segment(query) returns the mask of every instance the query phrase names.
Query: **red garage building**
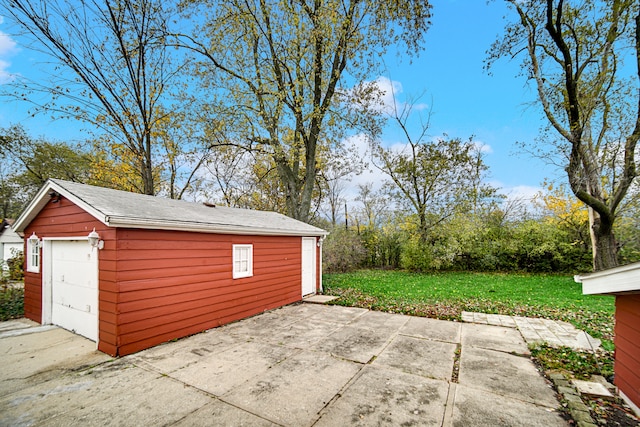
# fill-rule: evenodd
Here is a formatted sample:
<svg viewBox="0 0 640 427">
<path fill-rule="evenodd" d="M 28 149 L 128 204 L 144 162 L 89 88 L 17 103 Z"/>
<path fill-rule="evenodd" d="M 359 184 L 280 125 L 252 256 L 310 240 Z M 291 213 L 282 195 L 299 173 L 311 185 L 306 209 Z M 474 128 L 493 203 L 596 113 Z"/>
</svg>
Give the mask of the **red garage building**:
<svg viewBox="0 0 640 427">
<path fill-rule="evenodd" d="M 296 301 L 321 289 L 321 244 L 326 231 L 277 213 L 213 206 L 159 198 L 58 180 L 49 179 L 14 225 L 14 229 L 25 237 L 25 316 L 43 324 L 56 324 L 96 341 L 98 349 L 111 355 L 126 355 L 169 340 L 186 336 Z"/>
<path fill-rule="evenodd" d="M 626 400 L 638 415 L 640 415 L 640 262 L 576 277 L 576 281 L 581 282 L 584 294 L 610 294 L 615 295 L 616 303 L 614 339 L 615 343 L 615 361 L 614 365 L 615 383 L 621 396 Z"/>
</svg>

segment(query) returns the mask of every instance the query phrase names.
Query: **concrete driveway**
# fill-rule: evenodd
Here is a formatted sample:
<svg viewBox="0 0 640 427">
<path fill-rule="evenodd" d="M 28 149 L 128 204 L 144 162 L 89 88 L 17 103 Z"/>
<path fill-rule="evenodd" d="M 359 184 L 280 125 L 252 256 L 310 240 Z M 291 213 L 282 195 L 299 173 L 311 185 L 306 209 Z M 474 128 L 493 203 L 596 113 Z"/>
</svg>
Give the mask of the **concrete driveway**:
<svg viewBox="0 0 640 427">
<path fill-rule="evenodd" d="M 95 350 L 95 343 L 58 328 L 0 339 L 0 425 L 7 426 L 92 426 L 153 426 L 157 425 L 188 426 L 371 426 L 386 425 L 419 426 L 567 426 L 557 411 L 559 405 L 554 392 L 530 361 L 526 345 L 517 330 L 495 326 L 451 322 L 369 311 L 364 309 L 300 303 L 115 360 Z"/>
</svg>

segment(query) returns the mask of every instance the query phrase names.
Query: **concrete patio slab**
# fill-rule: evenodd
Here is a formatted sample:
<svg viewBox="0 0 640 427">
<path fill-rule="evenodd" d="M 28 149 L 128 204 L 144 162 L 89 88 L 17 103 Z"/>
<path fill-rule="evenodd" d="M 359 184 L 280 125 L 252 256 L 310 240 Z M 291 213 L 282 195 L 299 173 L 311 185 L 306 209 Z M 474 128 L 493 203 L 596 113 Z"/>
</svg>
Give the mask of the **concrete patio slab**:
<svg viewBox="0 0 640 427">
<path fill-rule="evenodd" d="M 323 310 L 314 315 L 311 319 L 319 319 L 342 324 L 346 324 L 369 312 L 367 309 L 354 307 L 332 306 L 322 306 Z"/>
<path fill-rule="evenodd" d="M 461 341 L 463 346 L 469 346 L 506 352 L 519 354 L 528 355 L 529 351 L 521 336 L 517 330 L 498 326 L 464 323 L 461 328 Z"/>
<path fill-rule="evenodd" d="M 22 329 L 20 328 L 39 326 L 38 323 L 26 318 L 19 319 L 13 319 L 0 322 L 0 332 L 16 329 Z"/>
<path fill-rule="evenodd" d="M 367 328 L 348 326 L 344 326 L 320 341 L 310 349 L 316 351 L 330 354 L 333 356 L 349 360 L 360 363 L 368 363 L 384 349 L 391 338 L 393 332 L 387 331 L 377 331 L 371 328 Z"/>
<path fill-rule="evenodd" d="M 201 360 L 186 367 L 173 372 L 172 377 L 212 394 L 216 396 L 221 396 L 240 385 L 262 374 L 298 351 L 287 347 L 258 343 L 244 343 L 215 354 L 204 356 Z"/>
<path fill-rule="evenodd" d="M 7 336 L 3 334 L 9 331 L 14 331 L 27 328 L 31 328 L 40 326 L 41 325 L 31 320 L 24 318 L 19 319 L 14 319 L 0 322 L 0 336 Z"/>
<path fill-rule="evenodd" d="M 385 332 L 395 332 L 407 323 L 410 317 L 398 314 L 392 314 L 375 311 L 367 311 L 367 312 L 350 321 L 350 326 L 366 328 L 376 331 Z"/>
<path fill-rule="evenodd" d="M 96 350 L 95 343 L 84 338 L 59 328 L 54 328 L 43 331 L 24 335 L 7 337 L 0 339 L 0 354 L 2 358 L 0 373 L 0 397 L 30 385 L 35 381 L 48 379 L 62 374 L 66 371 L 80 369 L 102 363 L 113 358 Z"/>
<path fill-rule="evenodd" d="M 372 366 L 368 366 L 363 369 L 362 373 L 323 413 L 321 418 L 314 426 L 325 427 L 349 425 L 356 426 L 441 426 L 447 398 L 448 388 L 448 383 L 409 374 Z"/>
<path fill-rule="evenodd" d="M 403 425 L 437 425 L 450 426 L 519 425 L 520 420 L 535 416 L 544 425 L 555 426 L 558 401 L 529 358 L 508 354 L 514 349 L 519 351 L 525 343 L 516 331 L 518 342 L 501 327 L 455 323 L 373 312 L 362 309 L 302 303 L 295 304 L 115 360 L 95 351 L 95 343 L 58 328 L 17 337 L 0 337 L 0 425 L 97 425 L 137 426 L 142 425 L 256 425 L 263 426 Z M 452 382 L 454 353 L 461 347 L 459 384 Z"/>
<path fill-rule="evenodd" d="M 211 401 L 211 397 L 194 388 L 185 388 L 184 385 L 167 377 L 158 377 L 148 381 L 139 381 L 135 386 L 117 393 L 111 392 L 107 398 L 89 405 L 84 405 L 73 411 L 65 412 L 48 420 L 45 424 L 53 426 L 117 426 L 130 425 L 133 419 L 137 425 L 144 426 L 169 425 L 180 420 Z M 132 405 L 131 396 L 136 396 L 136 405 Z"/>
<path fill-rule="evenodd" d="M 296 304 L 290 305 L 276 309 L 270 312 L 276 315 L 299 318 L 307 318 L 315 316 L 319 314 L 324 315 L 327 311 L 327 307 L 316 304 L 308 304 L 304 303 L 302 304 Z"/>
<path fill-rule="evenodd" d="M 517 356 L 498 351 L 467 347 L 462 346 L 460 363 L 459 384 L 479 390 L 484 390 L 499 395 L 555 409 L 559 405 L 551 387 L 536 369 L 528 357 Z"/>
<path fill-rule="evenodd" d="M 176 342 L 166 343 L 160 345 L 135 354 L 131 356 L 135 363 L 148 369 L 167 374 L 195 363 L 201 361 L 204 357 L 220 353 L 226 350 L 239 345 L 246 341 L 223 332 L 219 329 L 214 329 L 193 336 L 188 339 L 180 340 Z"/>
<path fill-rule="evenodd" d="M 291 325 L 300 320 L 300 317 L 295 315 L 289 316 L 279 314 L 273 311 L 246 319 L 223 326 L 220 329 L 233 336 L 246 338 L 250 338 L 254 340 L 259 340 L 270 335 L 274 329 L 286 327 Z"/>
<path fill-rule="evenodd" d="M 343 325 L 338 323 L 322 320 L 311 320 L 300 322 L 272 331 L 272 334 L 264 338 L 265 342 L 295 348 L 307 349 L 334 332 L 338 331 Z"/>
<path fill-rule="evenodd" d="M 450 381 L 452 376 L 455 354 L 457 345 L 452 343 L 448 343 L 398 335 L 372 363 L 375 367 L 379 365 L 395 368 L 403 372 L 435 379 L 440 379 L 446 381 Z"/>
<path fill-rule="evenodd" d="M 400 329 L 399 333 L 405 335 L 453 343 L 460 343 L 461 324 L 457 322 L 452 322 L 428 318 L 414 317 L 410 317 L 407 323 Z"/>
<path fill-rule="evenodd" d="M 269 370 L 266 374 L 254 379 L 225 395 L 224 400 L 246 410 L 282 425 L 295 426 L 311 425 L 318 417 L 319 412 L 326 406 L 359 371 L 361 367 L 356 364 L 334 358 L 328 355 L 306 351 L 302 351 Z"/>
<path fill-rule="evenodd" d="M 48 424 L 57 417 L 80 410 L 105 401 L 114 395 L 121 394 L 127 396 L 131 399 L 130 390 L 137 386 L 157 379 L 159 375 L 136 367 L 122 360 L 117 360 L 86 371 L 70 372 L 53 377 L 47 380 L 39 379 L 31 382 L 29 386 L 0 398 L 0 425 L 7 426 Z M 141 396 L 135 396 L 135 403 L 140 405 Z"/>
<path fill-rule="evenodd" d="M 178 422 L 172 425 L 174 427 L 200 427 L 223 426 L 246 427 L 276 427 L 279 425 L 233 406 L 217 399 L 213 399 L 211 402 L 190 414 Z"/>
<path fill-rule="evenodd" d="M 457 427 L 476 426 L 509 427 L 566 427 L 567 423 L 557 411 L 552 411 L 548 408 L 542 407 L 519 400 L 493 394 L 459 384 L 455 389 L 454 406 L 452 420 L 452 425 Z"/>
<path fill-rule="evenodd" d="M 338 298 L 337 296 L 321 295 L 313 295 L 311 296 L 305 297 L 303 300 L 304 302 L 320 304 L 325 304 Z"/>
</svg>

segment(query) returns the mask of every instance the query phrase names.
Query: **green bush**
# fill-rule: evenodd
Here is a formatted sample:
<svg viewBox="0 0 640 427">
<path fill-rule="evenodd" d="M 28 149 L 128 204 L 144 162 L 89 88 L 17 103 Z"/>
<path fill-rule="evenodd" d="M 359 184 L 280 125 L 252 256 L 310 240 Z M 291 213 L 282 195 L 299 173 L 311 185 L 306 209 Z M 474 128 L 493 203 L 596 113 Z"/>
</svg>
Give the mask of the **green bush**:
<svg viewBox="0 0 640 427">
<path fill-rule="evenodd" d="M 367 253 L 360 236 L 353 231 L 337 228 L 330 233 L 323 244 L 323 268 L 326 273 L 347 272 L 355 270 L 363 266 Z"/>
<path fill-rule="evenodd" d="M 373 229 L 369 227 L 364 227 L 359 234 L 364 247 L 366 251 L 366 255 L 363 266 L 369 268 L 399 268 L 401 264 L 402 242 L 402 236 L 400 232 L 392 227 L 384 227 L 377 229 Z"/>
<path fill-rule="evenodd" d="M 0 321 L 23 317 L 24 315 L 24 289 L 12 287 L 4 283 L 0 288 Z"/>
<path fill-rule="evenodd" d="M 24 256 L 22 251 L 17 251 L 13 253 L 13 258 L 9 259 L 7 263 L 9 271 L 9 279 L 14 281 L 23 280 L 24 276 L 24 269 L 23 271 L 24 263 Z"/>
<path fill-rule="evenodd" d="M 401 256 L 401 264 L 402 268 L 413 271 L 423 272 L 433 270 L 434 266 L 433 254 L 430 247 L 425 242 L 420 242 L 416 236 L 415 238 L 408 239 L 403 248 Z"/>
</svg>

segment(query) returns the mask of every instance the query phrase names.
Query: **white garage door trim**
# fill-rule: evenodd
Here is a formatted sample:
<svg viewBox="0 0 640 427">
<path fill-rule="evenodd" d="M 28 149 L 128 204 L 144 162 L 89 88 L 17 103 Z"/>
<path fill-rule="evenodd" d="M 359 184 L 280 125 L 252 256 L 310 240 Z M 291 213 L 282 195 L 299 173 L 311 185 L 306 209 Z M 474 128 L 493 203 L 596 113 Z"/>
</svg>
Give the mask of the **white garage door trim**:
<svg viewBox="0 0 640 427">
<path fill-rule="evenodd" d="M 304 296 L 315 293 L 316 279 L 316 241 L 315 237 L 302 237 L 302 258 L 301 262 L 302 266 L 302 296 Z"/>
<path fill-rule="evenodd" d="M 98 336 L 98 326 L 99 322 L 98 307 L 98 263 L 97 248 L 90 248 L 86 235 L 76 237 L 52 238 L 43 238 L 42 263 L 42 324 L 52 324 L 54 320 L 53 317 L 53 271 L 54 273 L 53 259 L 55 242 L 70 242 L 77 241 L 81 244 L 86 245 L 87 249 L 92 251 L 95 256 L 91 258 L 91 262 L 96 266 L 91 268 L 92 277 L 88 278 L 96 285 L 95 299 L 91 305 L 96 314 L 95 319 L 95 325 L 88 325 L 84 331 L 78 331 L 76 332 L 96 342 L 97 346 Z"/>
</svg>

